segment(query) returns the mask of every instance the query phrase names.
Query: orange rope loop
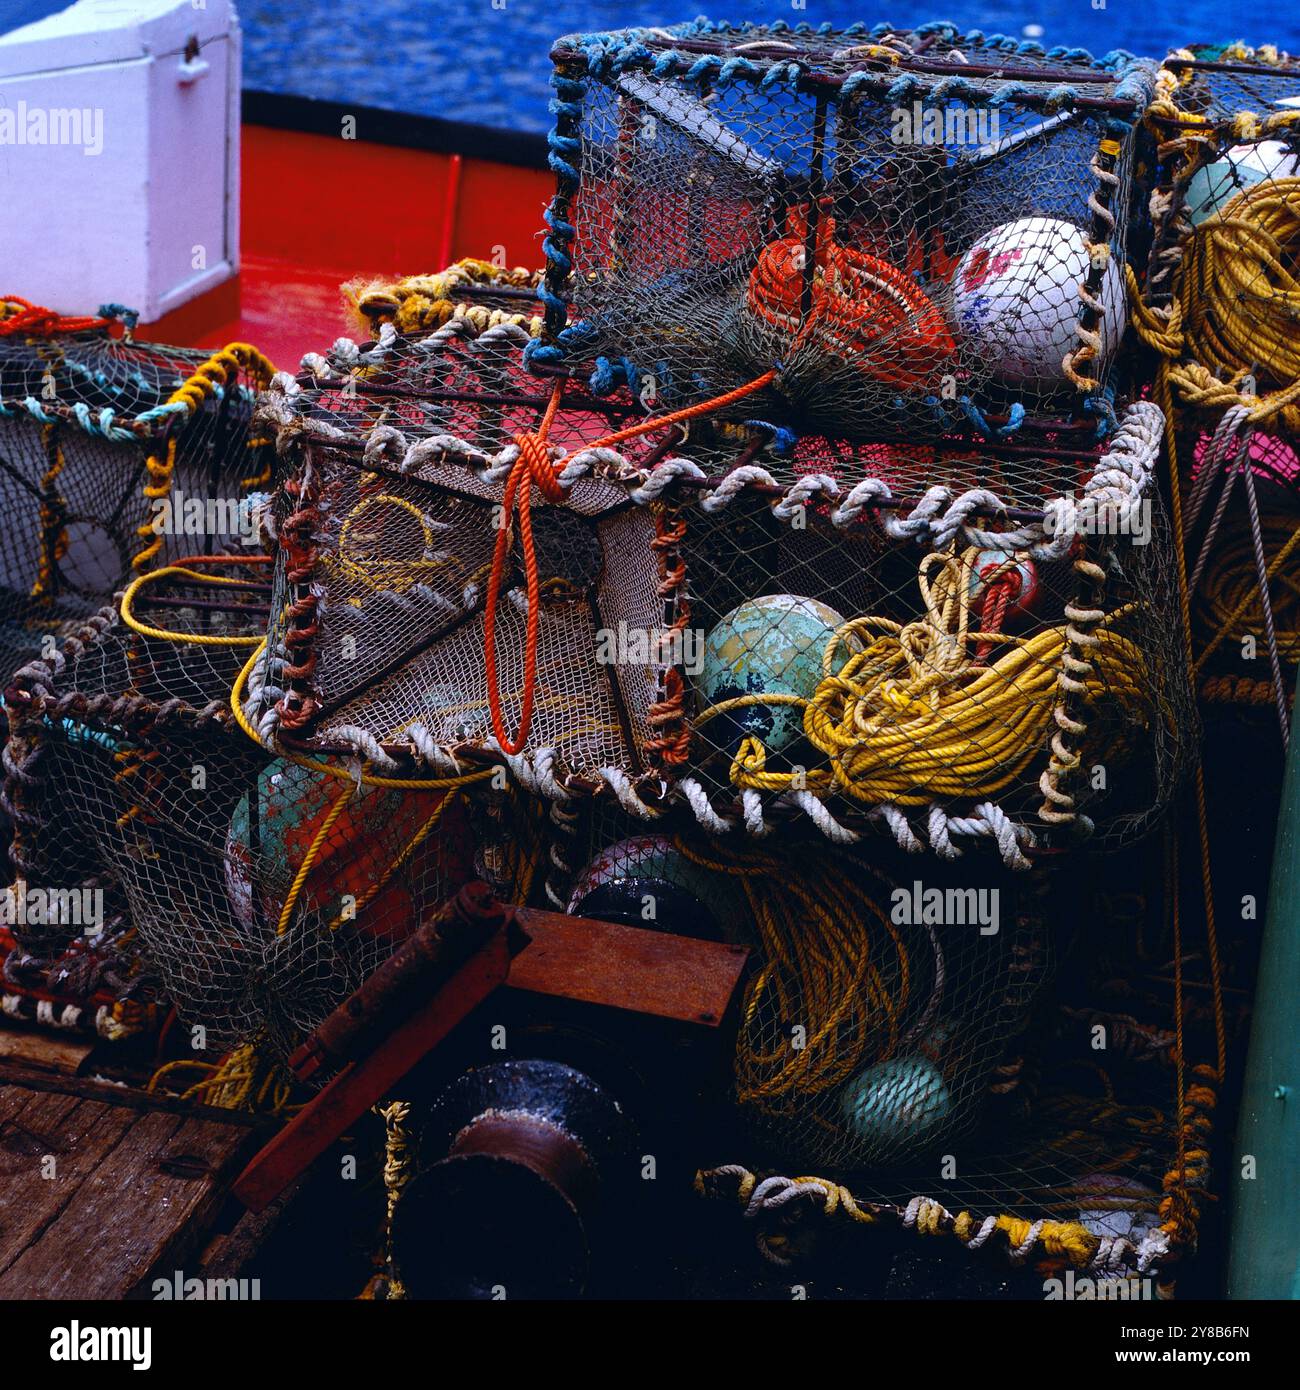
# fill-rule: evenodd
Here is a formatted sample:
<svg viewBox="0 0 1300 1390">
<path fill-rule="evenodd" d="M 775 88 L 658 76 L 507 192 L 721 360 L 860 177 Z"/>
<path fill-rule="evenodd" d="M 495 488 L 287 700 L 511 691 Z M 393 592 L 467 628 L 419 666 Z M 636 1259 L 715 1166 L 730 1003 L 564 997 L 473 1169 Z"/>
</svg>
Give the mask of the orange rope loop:
<svg viewBox="0 0 1300 1390">
<path fill-rule="evenodd" d="M 526 745 L 535 703 L 540 587 L 531 522 L 531 496 L 533 485 L 552 505 L 564 501 L 565 492 L 558 479 L 571 454 L 552 460 L 547 441 L 561 398 L 564 379 L 558 379 L 537 432 L 513 437 L 519 453 L 507 479 L 502 499 L 502 514 L 494 548 L 487 594 L 484 630 L 484 655 L 488 701 L 493 733 L 506 756 L 519 755 Z M 496 657 L 496 613 L 512 532 L 512 519 L 517 506 L 527 592 L 527 618 L 524 659 L 524 682 L 518 734 L 511 738 L 504 725 Z M 774 368 L 749 383 L 707 401 L 617 431 L 581 448 L 583 452 L 606 448 L 662 428 L 713 413 L 770 385 L 778 374 Z"/>
</svg>

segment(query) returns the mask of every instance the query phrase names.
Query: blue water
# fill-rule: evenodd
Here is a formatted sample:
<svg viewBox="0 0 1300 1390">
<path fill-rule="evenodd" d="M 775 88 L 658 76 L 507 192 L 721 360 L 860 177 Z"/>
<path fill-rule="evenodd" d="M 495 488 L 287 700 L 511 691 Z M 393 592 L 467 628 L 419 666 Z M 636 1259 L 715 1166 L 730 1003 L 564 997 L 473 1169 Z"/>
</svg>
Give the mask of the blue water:
<svg viewBox="0 0 1300 1390">
<path fill-rule="evenodd" d="M 70 7 L 73 0 L 0 0 L 0 35 L 35 22 Z"/>
<path fill-rule="evenodd" d="M 1294 52 L 1300 47 L 1300 22 L 1293 0 L 1271 6 L 1234 0 L 1102 0 L 1105 8 L 1093 8 L 1093 0 L 985 0 L 935 0 L 935 4 L 898 2 L 868 7 L 850 0 L 809 0 L 797 11 L 792 0 L 723 0 L 711 11 L 698 0 L 366 0 L 356 7 L 322 7 L 318 0 L 238 0 L 245 32 L 244 82 L 250 88 L 405 111 L 518 130 L 541 131 L 548 129 L 548 50 L 553 39 L 569 32 L 682 22 L 703 12 L 731 20 L 847 23 L 887 19 L 901 26 L 938 18 L 987 32 L 1024 36 L 1031 20 L 1042 26 L 1041 42 L 1082 46 L 1100 54 L 1117 47 L 1157 57 L 1179 44 L 1240 39 L 1251 44 L 1272 43 Z"/>
</svg>

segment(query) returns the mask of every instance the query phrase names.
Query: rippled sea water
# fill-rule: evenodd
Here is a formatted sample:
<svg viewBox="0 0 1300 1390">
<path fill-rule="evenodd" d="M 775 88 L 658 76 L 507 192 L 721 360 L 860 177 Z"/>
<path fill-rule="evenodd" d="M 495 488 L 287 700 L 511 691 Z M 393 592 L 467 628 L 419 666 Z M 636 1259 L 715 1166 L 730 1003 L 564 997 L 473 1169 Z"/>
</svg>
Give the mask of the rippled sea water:
<svg viewBox="0 0 1300 1390">
<path fill-rule="evenodd" d="M 1266 6 L 1196 0 L 1103 0 L 1065 0 L 977 3 L 961 0 L 864 6 L 849 0 L 808 0 L 797 10 L 794 0 L 721 0 L 709 11 L 696 0 L 366 0 L 358 6 L 322 6 L 318 0 L 239 0 L 245 34 L 244 63 L 246 87 L 404 111 L 517 130 L 542 131 L 548 129 L 548 49 L 554 38 L 566 33 L 681 22 L 703 12 L 731 20 L 847 23 L 885 19 L 902 26 L 940 17 L 969 28 L 1085 47 L 1098 54 L 1119 47 L 1157 57 L 1178 44 L 1238 39 L 1300 50 L 1300 19 L 1293 4 Z"/>
</svg>

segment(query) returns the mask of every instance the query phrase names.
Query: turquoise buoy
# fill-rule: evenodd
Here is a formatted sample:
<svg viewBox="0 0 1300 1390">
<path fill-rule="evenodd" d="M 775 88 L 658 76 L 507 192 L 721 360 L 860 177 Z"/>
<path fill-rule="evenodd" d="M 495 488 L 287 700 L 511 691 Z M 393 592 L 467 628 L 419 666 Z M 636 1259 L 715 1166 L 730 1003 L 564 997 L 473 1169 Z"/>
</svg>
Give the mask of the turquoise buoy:
<svg viewBox="0 0 1300 1390">
<path fill-rule="evenodd" d="M 872 1065 L 849 1080 L 841 1095 L 841 1113 L 850 1134 L 867 1148 L 876 1162 L 904 1158 L 935 1138 L 952 1111 L 952 1097 L 939 1068 L 925 1056 L 905 1055 Z"/>
<path fill-rule="evenodd" d="M 1198 170 L 1188 182 L 1185 200 L 1191 225 L 1197 226 L 1218 213 L 1238 194 L 1266 180 L 1293 177 L 1300 169 L 1300 163 L 1280 141 L 1268 140 L 1253 144 L 1233 146 L 1225 157 Z"/>
<path fill-rule="evenodd" d="M 744 695 L 794 695 L 810 699 L 822 678 L 822 657 L 827 643 L 845 620 L 838 612 L 816 599 L 780 593 L 747 600 L 723 617 L 707 635 L 697 693 L 699 710 Z M 703 726 L 703 736 L 733 752 L 744 737 L 759 737 L 770 754 L 784 750 L 802 736 L 803 708 L 789 705 L 756 703 L 716 718 L 716 727 Z M 840 648 L 837 665 L 861 647 L 854 638 Z"/>
</svg>

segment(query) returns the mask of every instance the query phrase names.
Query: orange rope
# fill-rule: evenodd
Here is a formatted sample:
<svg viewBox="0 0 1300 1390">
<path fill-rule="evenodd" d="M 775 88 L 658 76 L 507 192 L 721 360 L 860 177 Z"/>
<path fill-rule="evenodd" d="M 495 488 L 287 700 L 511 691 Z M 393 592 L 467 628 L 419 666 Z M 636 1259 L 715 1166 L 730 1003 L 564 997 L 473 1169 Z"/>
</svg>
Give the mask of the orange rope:
<svg viewBox="0 0 1300 1390">
<path fill-rule="evenodd" d="M 111 326 L 112 320 L 100 317 L 80 316 L 64 316 L 46 307 L 34 305 L 20 296 L 6 294 L 0 296 L 0 304 L 19 306 L 19 312 L 0 317 L 0 337 L 22 334 L 49 336 L 59 333 L 73 333 Z"/>
<path fill-rule="evenodd" d="M 559 503 L 565 496 L 558 477 L 571 453 L 553 462 L 548 455 L 547 441 L 561 398 L 564 379 L 558 379 L 537 432 L 517 434 L 513 439 L 520 452 L 506 482 L 502 500 L 503 515 L 494 548 L 486 601 L 484 647 L 486 684 L 493 732 L 506 756 L 518 755 L 525 747 L 533 713 L 535 697 L 540 587 L 531 523 L 531 491 L 534 484 L 548 502 Z M 519 730 L 514 739 L 507 733 L 502 712 L 496 658 L 495 616 L 517 504 L 527 590 L 527 620 L 524 659 L 524 682 Z M 583 451 L 606 448 L 641 435 L 717 411 L 766 387 L 777 377 L 774 368 L 749 383 L 710 400 L 620 430 L 583 447 Z"/>
<path fill-rule="evenodd" d="M 790 337 L 792 353 L 811 338 L 834 356 L 851 362 L 867 376 L 900 389 L 920 387 L 956 349 L 943 316 L 910 276 L 881 259 L 835 242 L 835 219 L 825 215 L 818 223 L 810 311 L 803 313 L 807 227 L 807 216 L 799 210 L 791 214 L 792 233 L 766 246 L 750 278 L 747 297 L 750 310 L 769 327 Z M 883 358 L 877 349 L 883 346 L 889 354 Z"/>
</svg>

